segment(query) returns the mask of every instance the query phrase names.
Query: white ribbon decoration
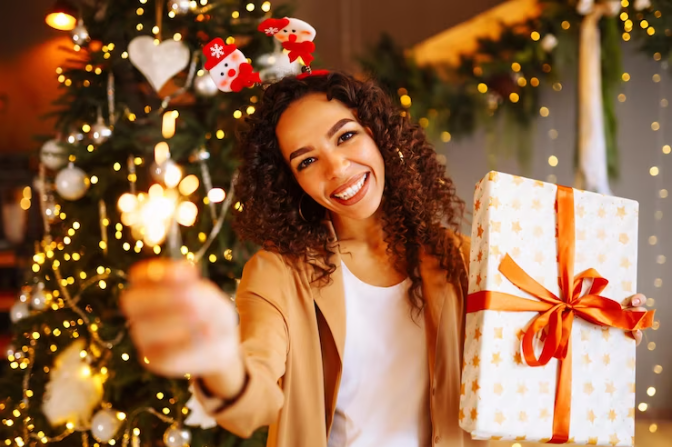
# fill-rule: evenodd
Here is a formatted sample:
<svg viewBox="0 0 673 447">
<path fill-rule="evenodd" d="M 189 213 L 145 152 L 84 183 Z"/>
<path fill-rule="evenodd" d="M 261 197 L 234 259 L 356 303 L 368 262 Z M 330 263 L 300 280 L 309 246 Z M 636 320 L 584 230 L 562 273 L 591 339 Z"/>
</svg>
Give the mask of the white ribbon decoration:
<svg viewBox="0 0 673 447">
<path fill-rule="evenodd" d="M 601 54 L 600 33 L 598 23 L 604 15 L 614 16 L 618 14 L 621 8 L 620 1 L 611 1 L 596 3 L 592 0 L 580 0 L 577 6 L 577 13 L 584 15 L 580 29 L 579 79 L 578 83 L 579 103 L 578 147 L 579 155 L 579 170 L 576 180 L 576 188 L 611 195 L 607 170 L 607 161 L 601 75 Z"/>
</svg>

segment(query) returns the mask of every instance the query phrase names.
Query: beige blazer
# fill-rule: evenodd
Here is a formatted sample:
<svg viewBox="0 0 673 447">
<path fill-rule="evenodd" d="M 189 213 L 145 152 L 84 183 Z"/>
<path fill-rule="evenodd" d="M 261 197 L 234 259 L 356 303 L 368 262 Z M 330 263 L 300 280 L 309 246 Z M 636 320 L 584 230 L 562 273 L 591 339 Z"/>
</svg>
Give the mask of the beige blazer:
<svg viewBox="0 0 673 447">
<path fill-rule="evenodd" d="M 269 425 L 268 447 L 326 447 L 335 409 L 341 376 L 346 330 L 346 314 L 340 254 L 331 259 L 337 266 L 330 284 L 320 288 L 309 280 L 314 270 L 308 263 L 292 264 L 283 257 L 270 251 L 260 250 L 246 263 L 236 296 L 236 304 L 240 318 L 240 334 L 249 381 L 241 397 L 222 411 L 213 415 L 220 426 L 241 437 L 249 437 L 258 428 Z M 463 447 L 483 445 L 470 439 L 458 424 L 465 291 L 447 282 L 446 275 L 435 258 L 429 255 L 421 255 L 422 292 L 427 302 L 424 313 L 429 363 L 428 368 L 431 390 L 432 445 L 440 447 Z M 197 386 L 196 395 L 207 410 L 217 407 L 215 400 L 206 398 Z M 469 259 L 469 240 L 465 240 L 462 251 L 464 259 Z M 325 220 L 326 225 L 337 240 L 330 220 Z"/>
</svg>

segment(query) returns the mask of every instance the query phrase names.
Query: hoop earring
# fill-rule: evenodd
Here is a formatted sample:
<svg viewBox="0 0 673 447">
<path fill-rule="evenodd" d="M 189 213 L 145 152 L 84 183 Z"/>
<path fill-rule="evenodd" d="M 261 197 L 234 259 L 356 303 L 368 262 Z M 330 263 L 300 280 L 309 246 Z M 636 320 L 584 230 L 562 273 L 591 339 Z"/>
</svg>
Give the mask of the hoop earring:
<svg viewBox="0 0 673 447">
<path fill-rule="evenodd" d="M 303 192 L 299 202 L 298 209 L 299 214 L 303 221 L 307 223 L 309 222 L 304 216 L 302 212 L 302 208 L 301 207 L 303 199 L 306 195 L 306 194 L 307 193 Z"/>
</svg>

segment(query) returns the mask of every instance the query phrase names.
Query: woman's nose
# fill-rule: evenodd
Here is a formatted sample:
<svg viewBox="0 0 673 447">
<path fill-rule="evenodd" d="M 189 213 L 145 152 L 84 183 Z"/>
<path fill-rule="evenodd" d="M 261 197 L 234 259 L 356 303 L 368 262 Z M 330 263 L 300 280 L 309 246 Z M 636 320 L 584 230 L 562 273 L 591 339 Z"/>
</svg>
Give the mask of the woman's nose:
<svg viewBox="0 0 673 447">
<path fill-rule="evenodd" d="M 337 153 L 331 153 L 326 156 L 326 178 L 330 179 L 335 178 L 340 178 L 344 176 L 347 172 L 350 163 L 347 158 Z"/>
</svg>

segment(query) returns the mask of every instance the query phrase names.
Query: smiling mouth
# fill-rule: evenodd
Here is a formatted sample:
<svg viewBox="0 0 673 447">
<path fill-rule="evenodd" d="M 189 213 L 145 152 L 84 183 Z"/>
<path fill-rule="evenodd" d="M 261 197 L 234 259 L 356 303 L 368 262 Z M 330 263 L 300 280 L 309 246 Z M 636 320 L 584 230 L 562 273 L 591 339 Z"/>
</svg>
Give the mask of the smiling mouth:
<svg viewBox="0 0 673 447">
<path fill-rule="evenodd" d="M 340 200 L 345 201 L 349 200 L 355 196 L 363 187 L 370 174 L 371 173 L 367 172 L 356 182 L 341 192 L 337 194 L 332 194 L 331 196 Z"/>
</svg>

